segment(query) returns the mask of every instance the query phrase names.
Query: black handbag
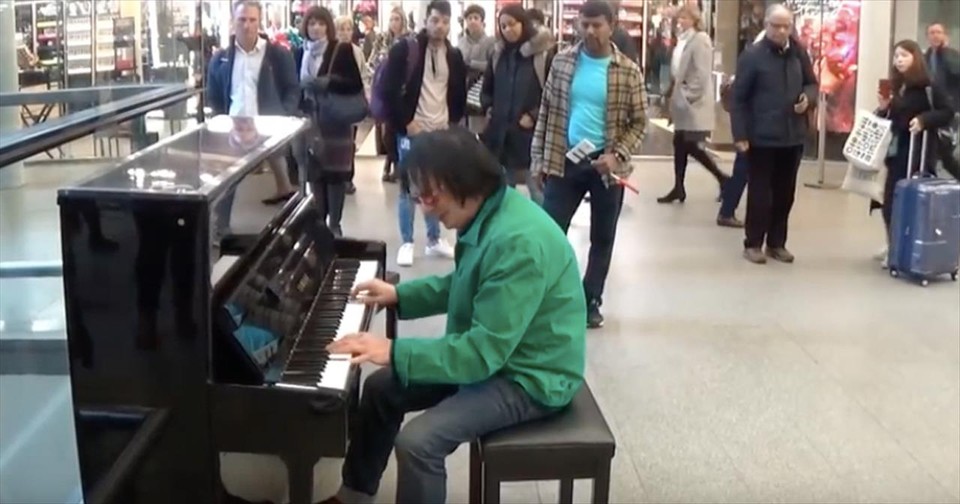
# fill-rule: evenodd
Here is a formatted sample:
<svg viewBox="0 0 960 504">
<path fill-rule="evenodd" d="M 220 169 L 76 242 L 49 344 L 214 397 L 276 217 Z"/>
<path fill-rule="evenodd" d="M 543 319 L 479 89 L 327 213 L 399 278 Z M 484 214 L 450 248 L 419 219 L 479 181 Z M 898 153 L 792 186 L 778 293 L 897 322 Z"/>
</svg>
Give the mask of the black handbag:
<svg viewBox="0 0 960 504">
<path fill-rule="evenodd" d="M 363 121 L 369 115 L 369 105 L 365 93 L 361 91 L 352 95 L 344 95 L 326 91 L 318 92 L 316 98 L 315 116 L 316 124 L 322 124 L 328 122 L 341 125 L 353 125 Z M 328 79 L 336 60 L 337 51 L 335 51 L 333 60 L 328 68 L 327 75 Z"/>
</svg>

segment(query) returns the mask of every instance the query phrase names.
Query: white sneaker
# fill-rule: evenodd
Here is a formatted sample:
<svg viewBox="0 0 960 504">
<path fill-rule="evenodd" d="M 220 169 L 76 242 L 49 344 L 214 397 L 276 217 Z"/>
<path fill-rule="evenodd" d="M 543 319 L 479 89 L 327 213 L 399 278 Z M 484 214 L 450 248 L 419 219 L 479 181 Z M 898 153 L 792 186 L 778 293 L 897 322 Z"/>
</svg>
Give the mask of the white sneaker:
<svg viewBox="0 0 960 504">
<path fill-rule="evenodd" d="M 455 254 L 454 248 L 448 244 L 445 240 L 441 238 L 436 242 L 427 245 L 425 252 L 426 256 L 441 257 L 450 259 L 454 259 Z"/>
<path fill-rule="evenodd" d="M 888 247 L 885 246 L 873 256 L 873 260 L 878 262 L 887 260 L 888 254 Z"/>
<path fill-rule="evenodd" d="M 404 243 L 399 249 L 397 255 L 397 265 L 403 267 L 409 267 L 413 265 L 414 259 L 415 248 L 413 243 Z"/>
</svg>

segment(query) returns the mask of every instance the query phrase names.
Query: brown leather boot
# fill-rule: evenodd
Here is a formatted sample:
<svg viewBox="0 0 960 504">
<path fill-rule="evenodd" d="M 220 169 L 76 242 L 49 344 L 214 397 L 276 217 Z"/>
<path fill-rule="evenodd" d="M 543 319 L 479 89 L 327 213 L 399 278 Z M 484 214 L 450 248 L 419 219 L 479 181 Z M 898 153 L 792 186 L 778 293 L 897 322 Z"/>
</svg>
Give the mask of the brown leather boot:
<svg viewBox="0 0 960 504">
<path fill-rule="evenodd" d="M 744 223 L 735 217 L 718 217 L 716 221 L 717 225 L 721 227 L 738 228 L 744 228 Z"/>
</svg>

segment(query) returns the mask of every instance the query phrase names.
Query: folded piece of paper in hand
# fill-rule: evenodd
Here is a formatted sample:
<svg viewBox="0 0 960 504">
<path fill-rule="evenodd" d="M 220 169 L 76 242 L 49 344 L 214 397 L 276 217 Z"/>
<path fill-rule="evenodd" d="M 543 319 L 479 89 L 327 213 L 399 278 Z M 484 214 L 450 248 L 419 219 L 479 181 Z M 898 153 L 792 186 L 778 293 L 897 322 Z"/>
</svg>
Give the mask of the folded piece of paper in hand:
<svg viewBox="0 0 960 504">
<path fill-rule="evenodd" d="M 586 139 L 584 139 L 566 153 L 567 159 L 576 164 L 581 162 L 589 155 L 596 151 L 596 146 Z"/>
</svg>

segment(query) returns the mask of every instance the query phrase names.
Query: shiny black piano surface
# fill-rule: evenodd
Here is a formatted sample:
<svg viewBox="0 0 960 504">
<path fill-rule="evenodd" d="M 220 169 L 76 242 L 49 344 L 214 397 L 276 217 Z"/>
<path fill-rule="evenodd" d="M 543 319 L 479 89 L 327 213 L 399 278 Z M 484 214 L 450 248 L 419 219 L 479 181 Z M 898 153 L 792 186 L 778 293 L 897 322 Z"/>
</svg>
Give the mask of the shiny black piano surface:
<svg viewBox="0 0 960 504">
<path fill-rule="evenodd" d="M 256 117 L 231 117 L 222 115 L 211 118 L 199 128 L 189 128 L 163 141 L 131 155 L 120 164 L 77 185 L 62 190 L 61 194 L 78 195 L 82 192 L 97 194 L 110 194 L 141 199 L 154 196 L 162 200 L 176 194 L 185 199 L 190 198 L 212 200 L 231 187 L 224 182 L 241 179 L 245 171 L 252 168 L 269 155 L 287 144 L 304 127 L 301 121 L 287 117 L 260 116 Z"/>
<path fill-rule="evenodd" d="M 223 242 L 254 244 L 269 237 L 300 204 L 299 196 L 273 212 L 253 235 L 237 238 L 231 235 L 230 218 L 236 189 L 265 158 L 283 151 L 304 125 L 299 119 L 271 117 L 243 118 L 216 117 L 133 155 L 96 176 L 59 192 L 65 299 L 70 370 L 84 493 L 88 503 L 103 495 L 119 496 L 115 502 L 216 502 L 220 493 L 216 449 L 211 431 L 211 265 L 217 260 Z M 103 492 L 101 483 L 110 453 L 134 453 L 123 461 L 133 469 L 113 484 L 124 487 Z M 97 419 L 115 419 L 131 409 L 144 412 L 140 421 L 124 424 L 113 421 L 96 425 Z M 147 438 L 132 451 L 121 446 L 138 437 Z M 150 418 L 148 434 L 134 434 Z M 110 434 L 111 424 L 120 430 Z"/>
</svg>

